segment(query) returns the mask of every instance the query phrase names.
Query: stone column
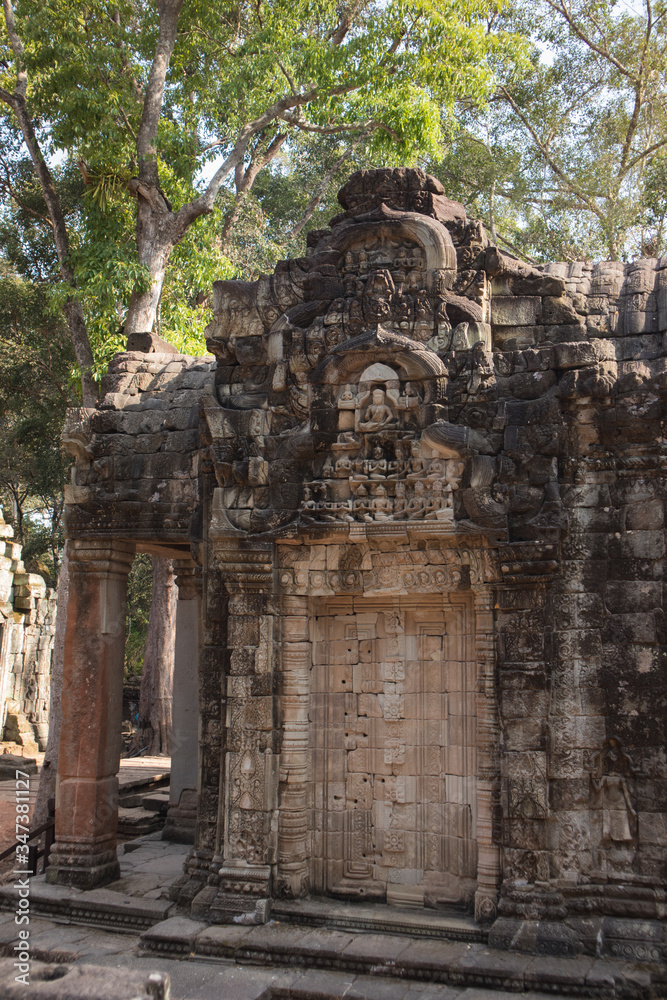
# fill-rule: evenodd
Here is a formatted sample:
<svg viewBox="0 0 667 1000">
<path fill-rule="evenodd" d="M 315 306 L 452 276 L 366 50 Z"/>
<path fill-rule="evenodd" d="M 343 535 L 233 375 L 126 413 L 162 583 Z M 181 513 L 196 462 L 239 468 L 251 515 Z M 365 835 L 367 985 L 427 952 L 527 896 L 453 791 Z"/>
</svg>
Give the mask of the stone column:
<svg viewBox="0 0 667 1000">
<path fill-rule="evenodd" d="M 229 600 L 228 641 L 230 652 L 230 674 L 227 681 L 226 742 L 224 785 L 219 827 L 220 887 L 209 913 L 214 922 L 263 922 L 269 914 L 271 890 L 271 869 L 276 860 L 276 840 L 274 816 L 277 805 L 277 752 L 279 736 L 274 720 L 273 673 L 275 616 L 268 595 L 260 593 L 234 593 Z"/>
<path fill-rule="evenodd" d="M 118 777 L 121 743 L 122 694 L 127 576 L 134 557 L 134 545 L 128 542 L 78 539 L 70 542 L 70 582 L 65 639 L 62 709 L 63 718 L 59 752 L 56 800 L 56 838 L 47 875 L 47 881 L 88 889 L 108 883 L 120 876 L 116 853 L 116 836 L 118 801 Z"/>
<path fill-rule="evenodd" d="M 277 893 L 289 897 L 301 897 L 307 894 L 309 887 L 308 813 L 309 709 L 311 651 L 309 637 L 308 598 L 304 596 L 285 596 L 282 600 L 282 637 L 281 654 L 282 678 L 280 702 L 283 736 L 280 762 L 278 856 L 278 876 Z"/>
<path fill-rule="evenodd" d="M 199 679 L 198 675 L 200 598 L 201 578 L 192 559 L 175 561 L 178 598 L 176 618 L 172 716 L 170 802 L 163 838 L 183 843 L 194 843 L 196 819 L 199 742 Z"/>
<path fill-rule="evenodd" d="M 497 701 L 494 676 L 494 636 L 493 595 L 490 587 L 474 588 L 475 602 L 476 655 L 478 667 L 477 721 L 478 743 L 478 813 L 477 826 L 478 860 L 477 888 L 475 894 L 475 919 L 479 921 L 493 921 L 497 914 L 498 891 L 500 879 L 500 853 L 498 845 L 494 843 L 493 818 L 494 799 L 498 794 L 499 773 L 498 768 L 498 747 L 499 731 Z"/>
</svg>

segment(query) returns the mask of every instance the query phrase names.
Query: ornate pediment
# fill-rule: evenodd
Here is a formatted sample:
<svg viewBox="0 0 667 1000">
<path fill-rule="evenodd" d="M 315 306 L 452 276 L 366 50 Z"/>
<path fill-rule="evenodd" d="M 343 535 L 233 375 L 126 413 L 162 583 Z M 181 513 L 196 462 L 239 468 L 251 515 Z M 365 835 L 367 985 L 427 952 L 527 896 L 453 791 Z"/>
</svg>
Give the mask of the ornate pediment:
<svg viewBox="0 0 667 1000">
<path fill-rule="evenodd" d="M 447 201 L 437 183 L 419 171 L 382 172 L 382 197 L 370 191 L 366 174 L 355 175 L 340 195 L 347 213 L 332 220 L 331 230 L 314 234 L 308 257 L 278 264 L 274 273 L 255 282 L 217 282 L 214 298 L 215 318 L 208 330 L 210 349 L 217 355 L 216 400 L 206 402 L 206 438 L 221 493 L 216 502 L 217 520 L 240 532 L 261 533 L 295 525 L 404 522 L 425 521 L 454 530 L 457 489 L 469 489 L 471 454 L 488 450 L 483 441 L 458 450 L 451 439 L 445 454 L 427 430 L 447 420 L 446 397 L 449 365 L 470 355 L 476 372 L 490 344 L 482 276 L 459 295 L 459 250 L 466 249 L 468 261 L 486 242 L 481 228 L 468 225 L 461 207 Z M 493 527 L 499 527 L 499 514 L 494 511 Z M 472 517 L 462 506 L 460 516 Z"/>
</svg>

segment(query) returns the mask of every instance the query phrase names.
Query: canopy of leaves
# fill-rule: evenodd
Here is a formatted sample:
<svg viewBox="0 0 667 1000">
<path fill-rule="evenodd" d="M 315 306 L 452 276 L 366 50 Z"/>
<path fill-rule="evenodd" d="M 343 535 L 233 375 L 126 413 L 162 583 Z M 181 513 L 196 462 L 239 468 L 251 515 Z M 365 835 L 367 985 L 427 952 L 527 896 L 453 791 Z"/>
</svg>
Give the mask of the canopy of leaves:
<svg viewBox="0 0 667 1000">
<path fill-rule="evenodd" d="M 224 5 L 185 0 L 169 69 L 157 139 L 160 185 L 174 209 L 196 197 L 248 127 L 292 95 L 301 95 L 292 109 L 271 113 L 262 128 L 249 133 L 243 162 L 246 167 L 260 158 L 277 136 L 287 135 L 291 161 L 313 140 L 317 149 L 322 138 L 364 135 L 364 155 L 377 162 L 408 163 L 425 154 L 435 155 L 452 125 L 456 100 L 483 102 L 498 71 L 521 56 L 519 38 L 495 30 L 498 0 L 356 0 L 342 5 L 339 0 L 274 0 L 262 3 L 244 0 Z M 114 4 L 99 0 L 17 0 L 14 18 L 25 48 L 31 111 L 41 127 L 41 146 L 50 161 L 66 153 L 68 165 L 61 173 L 75 181 L 71 165 L 77 163 L 84 181 L 74 215 L 70 215 L 73 261 L 98 366 L 101 370 L 123 341 L 117 336 L 132 289 L 149 279 L 136 260 L 135 207 L 126 184 L 138 171 L 136 144 L 158 32 L 157 6 L 147 0 L 127 0 Z M 207 320 L 205 296 L 215 278 L 232 276 L 237 270 L 219 236 L 230 199 L 224 192 L 210 215 L 191 228 L 172 254 L 161 303 L 158 332 L 192 354 L 202 349 L 202 333 Z M 0 34 L 0 84 L 11 90 L 14 67 L 6 38 Z"/>
<path fill-rule="evenodd" d="M 6 519 L 14 526 L 16 539 L 24 546 L 23 558 L 26 565 L 44 574 L 51 585 L 56 585 L 62 542 L 63 484 L 69 464 L 60 447 L 60 434 L 65 409 L 75 401 L 69 382 L 73 364 L 73 353 L 67 329 L 63 321 L 49 314 L 43 290 L 39 285 L 22 280 L 0 264 L 0 415 L 4 431 L 0 439 L 0 498 Z"/>
<path fill-rule="evenodd" d="M 468 107 L 463 128 L 456 134 L 436 170 L 452 196 L 458 197 L 510 246 L 535 259 L 593 259 L 660 255 L 667 250 L 665 180 L 667 162 L 667 9 L 664 2 L 632 5 L 605 0 L 542 0 L 530 6 L 517 0 L 503 12 L 507 27 L 532 35 L 534 48 L 529 69 L 507 75 L 486 108 Z"/>
</svg>

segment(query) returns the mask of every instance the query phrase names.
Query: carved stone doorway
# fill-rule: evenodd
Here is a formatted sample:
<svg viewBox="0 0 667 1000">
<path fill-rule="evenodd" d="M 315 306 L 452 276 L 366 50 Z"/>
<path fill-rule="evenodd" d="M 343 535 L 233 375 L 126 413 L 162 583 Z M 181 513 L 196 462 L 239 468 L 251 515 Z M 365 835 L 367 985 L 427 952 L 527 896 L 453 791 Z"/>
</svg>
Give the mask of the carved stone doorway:
<svg viewBox="0 0 667 1000">
<path fill-rule="evenodd" d="M 471 595 L 384 599 L 343 597 L 317 602 L 312 621 L 313 660 L 310 723 L 313 770 L 313 850 L 310 881 L 314 891 L 351 898 L 374 898 L 401 905 L 467 904 L 475 892 L 477 864 L 477 794 L 476 665 L 474 655 L 474 603 Z"/>
</svg>

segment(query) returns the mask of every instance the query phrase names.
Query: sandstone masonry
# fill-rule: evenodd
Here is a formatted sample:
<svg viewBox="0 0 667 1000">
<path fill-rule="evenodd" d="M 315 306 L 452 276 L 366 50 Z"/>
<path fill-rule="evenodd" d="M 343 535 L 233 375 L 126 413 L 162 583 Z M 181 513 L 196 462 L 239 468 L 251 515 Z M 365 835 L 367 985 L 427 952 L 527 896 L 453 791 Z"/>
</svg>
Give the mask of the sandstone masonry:
<svg viewBox="0 0 667 1000">
<path fill-rule="evenodd" d="M 551 954 L 598 953 L 659 961 L 665 951 L 664 559 L 667 260 L 531 267 L 490 245 L 482 226 L 446 197 L 438 182 L 415 169 L 356 173 L 338 195 L 343 211 L 327 229 L 309 233 L 307 257 L 283 262 L 257 282 L 217 282 L 207 342 L 215 361 L 171 355 L 154 339 L 113 359 L 97 409 L 71 411 L 63 440 L 75 459 L 66 523 L 73 550 L 57 827 L 50 879 L 82 886 L 101 884 L 115 876 L 114 831 L 125 580 L 135 550 L 166 552 L 181 560 L 188 601 L 200 600 L 198 678 L 200 723 L 195 845 L 173 894 L 198 920 L 262 922 L 276 898 L 314 895 L 470 912 L 491 926 L 490 943 Z"/>
<path fill-rule="evenodd" d="M 55 592 L 48 588 L 40 574 L 26 573 L 21 558 L 21 546 L 15 542 L 13 528 L 5 523 L 0 512 L 0 739 L 22 746 L 24 755 L 45 749 L 48 731 L 51 662 L 55 624 L 56 607 Z"/>
</svg>

